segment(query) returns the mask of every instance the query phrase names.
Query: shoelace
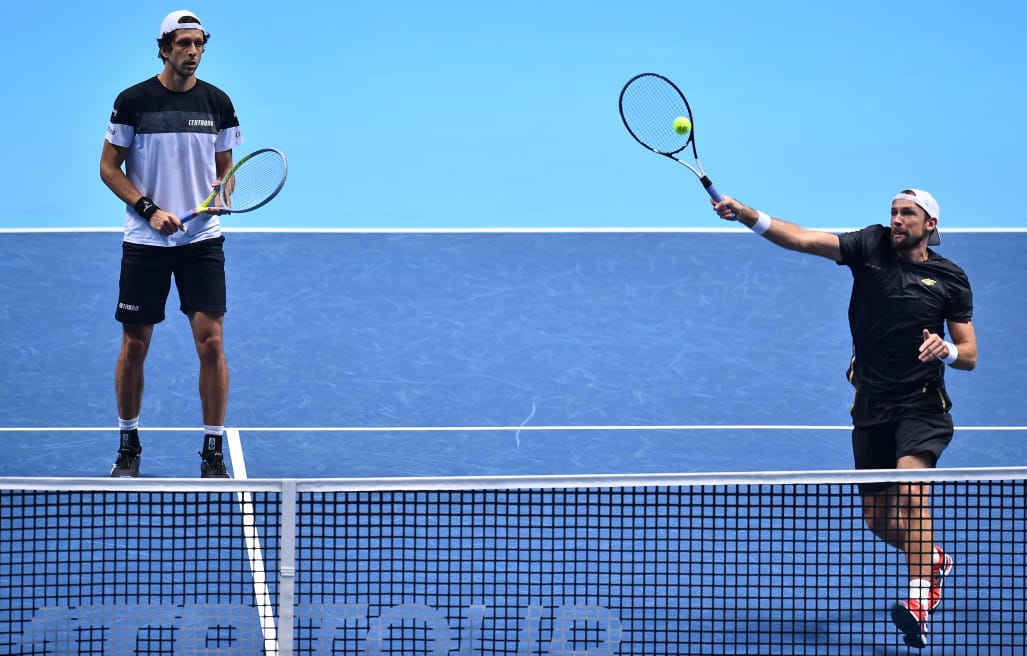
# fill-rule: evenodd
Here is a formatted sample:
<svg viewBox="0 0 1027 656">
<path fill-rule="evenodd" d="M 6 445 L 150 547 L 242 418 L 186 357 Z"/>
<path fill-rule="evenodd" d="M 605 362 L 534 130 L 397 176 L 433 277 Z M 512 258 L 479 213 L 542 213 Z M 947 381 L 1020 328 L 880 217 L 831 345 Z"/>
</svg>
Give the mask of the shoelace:
<svg viewBox="0 0 1027 656">
<path fill-rule="evenodd" d="M 206 457 L 200 454 L 204 461 L 210 472 L 218 474 L 227 473 L 226 467 L 224 463 L 223 456 L 217 455 Z"/>
<path fill-rule="evenodd" d="M 126 468 L 130 466 L 132 462 L 138 455 L 138 454 L 130 452 L 119 452 L 119 455 L 116 461 L 116 465 L 120 468 Z"/>
</svg>

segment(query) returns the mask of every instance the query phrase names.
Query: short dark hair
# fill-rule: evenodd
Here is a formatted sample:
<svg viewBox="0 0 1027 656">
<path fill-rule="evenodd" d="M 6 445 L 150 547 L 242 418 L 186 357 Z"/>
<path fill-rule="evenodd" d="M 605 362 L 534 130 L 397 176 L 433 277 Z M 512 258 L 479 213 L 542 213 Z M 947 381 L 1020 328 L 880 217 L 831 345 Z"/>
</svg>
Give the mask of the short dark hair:
<svg viewBox="0 0 1027 656">
<path fill-rule="evenodd" d="M 166 60 L 162 53 L 165 48 L 170 49 L 174 41 L 174 36 L 177 30 L 165 33 L 162 37 L 157 39 L 158 45 L 158 57 L 162 62 Z M 187 15 L 183 15 L 178 22 L 188 24 L 200 24 L 199 19 L 193 16 Z M 210 34 L 204 31 L 204 47 L 210 39 Z"/>
</svg>

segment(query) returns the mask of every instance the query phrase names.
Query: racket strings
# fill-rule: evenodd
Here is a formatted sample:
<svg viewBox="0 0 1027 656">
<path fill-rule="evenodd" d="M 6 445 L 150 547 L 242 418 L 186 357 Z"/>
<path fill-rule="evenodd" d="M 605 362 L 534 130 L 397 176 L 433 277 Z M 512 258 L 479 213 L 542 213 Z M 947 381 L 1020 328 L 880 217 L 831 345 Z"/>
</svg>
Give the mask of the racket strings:
<svg viewBox="0 0 1027 656">
<path fill-rule="evenodd" d="M 685 148 L 692 138 L 692 132 L 679 134 L 673 130 L 673 123 L 675 118 L 682 116 L 692 120 L 691 113 L 687 103 L 676 87 L 662 77 L 654 75 L 642 75 L 633 80 L 623 91 L 621 97 L 621 113 L 626 126 L 632 135 L 645 146 L 661 154 L 673 154 Z"/>
<path fill-rule="evenodd" d="M 221 195 L 224 206 L 236 211 L 241 211 L 253 208 L 266 202 L 276 194 L 283 184 L 286 173 L 286 164 L 284 159 L 278 152 L 268 150 L 256 153 L 241 164 L 227 180 L 223 181 Z"/>
</svg>

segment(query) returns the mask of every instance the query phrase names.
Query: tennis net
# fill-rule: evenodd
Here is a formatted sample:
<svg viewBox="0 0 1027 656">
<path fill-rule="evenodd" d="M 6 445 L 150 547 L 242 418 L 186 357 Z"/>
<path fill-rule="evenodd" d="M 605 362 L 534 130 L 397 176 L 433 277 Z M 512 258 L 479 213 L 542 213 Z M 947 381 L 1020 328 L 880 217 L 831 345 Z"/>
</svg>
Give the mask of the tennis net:
<svg viewBox="0 0 1027 656">
<path fill-rule="evenodd" d="M 1025 597 L 1027 468 L 900 471 L 347 480 L 220 480 L 0 479 L 0 653 L 13 654 L 875 654 L 907 649 L 889 614 L 894 602 L 909 599 L 909 568 L 903 554 L 869 532 L 858 486 L 883 481 L 893 492 L 910 483 L 929 482 L 934 541 L 956 560 L 926 633 L 932 654 L 1023 654 L 1027 648 Z M 902 506 L 899 494 L 875 496 Z"/>
</svg>

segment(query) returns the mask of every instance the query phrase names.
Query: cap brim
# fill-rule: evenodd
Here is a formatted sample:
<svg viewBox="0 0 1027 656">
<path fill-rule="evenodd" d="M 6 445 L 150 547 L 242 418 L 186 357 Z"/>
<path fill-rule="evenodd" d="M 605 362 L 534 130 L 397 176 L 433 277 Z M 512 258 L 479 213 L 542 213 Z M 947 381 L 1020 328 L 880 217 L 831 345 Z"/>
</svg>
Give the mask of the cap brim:
<svg viewBox="0 0 1027 656">
<path fill-rule="evenodd" d="M 936 229 L 931 232 L 931 233 L 927 243 L 930 246 L 936 246 L 941 244 L 941 240 L 940 238 L 939 231 Z"/>
</svg>

